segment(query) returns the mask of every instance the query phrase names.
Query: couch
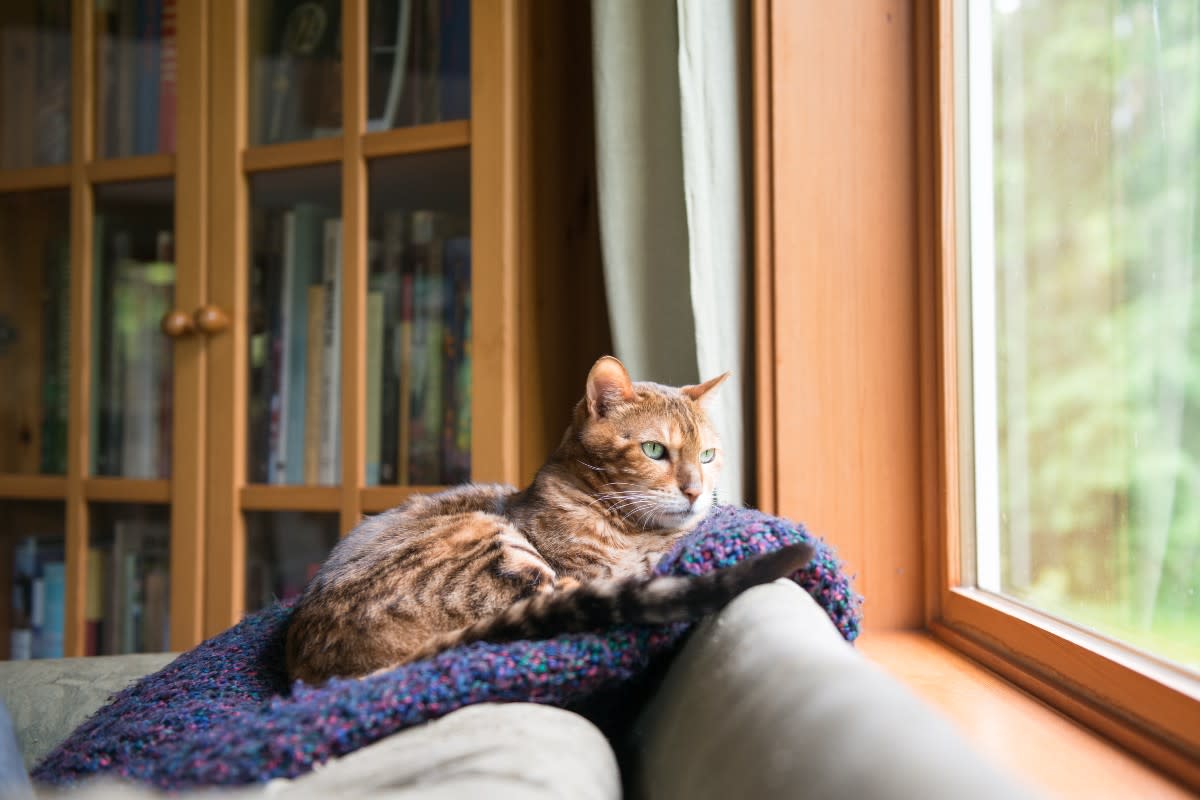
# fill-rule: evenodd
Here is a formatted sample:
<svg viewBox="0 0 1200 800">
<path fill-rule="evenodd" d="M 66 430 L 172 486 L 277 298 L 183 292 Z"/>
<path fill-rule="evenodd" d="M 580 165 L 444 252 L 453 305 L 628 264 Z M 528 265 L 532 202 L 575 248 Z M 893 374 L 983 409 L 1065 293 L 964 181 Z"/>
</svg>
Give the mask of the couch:
<svg viewBox="0 0 1200 800">
<path fill-rule="evenodd" d="M 276 781 L 231 793 L 237 796 L 404 798 L 572 798 L 604 800 L 623 796 L 673 799 L 738 798 L 1022 798 L 1034 793 L 975 753 L 947 722 L 846 644 L 818 605 L 794 583 L 781 581 L 751 590 L 696 628 L 622 744 L 624 776 L 608 740 L 588 721 L 569 711 L 526 703 L 470 706 L 429 724 L 398 733 L 292 781 Z M 170 654 L 0 663 L 0 699 L 9 707 L 26 764 L 32 764 L 117 689 L 169 662 Z M 66 793 L 71 798 L 154 797 L 153 793 L 99 783 Z"/>
</svg>

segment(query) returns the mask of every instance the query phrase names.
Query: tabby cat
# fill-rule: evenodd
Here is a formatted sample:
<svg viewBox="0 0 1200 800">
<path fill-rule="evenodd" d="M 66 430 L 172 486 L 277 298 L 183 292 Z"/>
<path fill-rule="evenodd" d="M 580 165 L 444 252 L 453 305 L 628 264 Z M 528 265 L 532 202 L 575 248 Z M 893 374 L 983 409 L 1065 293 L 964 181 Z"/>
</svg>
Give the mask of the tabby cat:
<svg viewBox="0 0 1200 800">
<path fill-rule="evenodd" d="M 603 356 L 592 368 L 572 421 L 556 451 L 524 491 L 501 485 L 465 485 L 432 495 L 415 496 L 397 508 L 364 520 L 336 547 L 302 594 L 286 633 L 286 668 L 291 679 L 317 685 L 332 677 L 362 676 L 436 654 L 453 646 L 478 641 L 504 641 L 595 629 L 622 622 L 646 623 L 691 620 L 717 610 L 744 589 L 791 573 L 809 561 L 811 548 L 800 544 L 699 577 L 652 577 L 654 564 L 707 515 L 722 460 L 717 436 L 703 405 L 728 373 L 698 385 L 674 388 L 649 382 L 633 382 L 618 359 Z"/>
</svg>

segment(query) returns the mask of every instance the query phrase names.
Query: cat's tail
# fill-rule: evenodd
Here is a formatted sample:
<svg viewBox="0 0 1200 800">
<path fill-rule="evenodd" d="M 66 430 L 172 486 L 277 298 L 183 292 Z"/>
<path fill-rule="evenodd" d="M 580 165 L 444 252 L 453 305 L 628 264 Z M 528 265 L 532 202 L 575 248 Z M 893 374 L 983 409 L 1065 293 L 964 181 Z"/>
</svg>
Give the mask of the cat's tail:
<svg viewBox="0 0 1200 800">
<path fill-rule="evenodd" d="M 698 576 L 652 576 L 590 581 L 562 590 L 539 593 L 516 603 L 498 615 L 458 630 L 438 635 L 404 660 L 411 663 L 450 648 L 481 641 L 497 642 L 545 638 L 563 633 L 592 631 L 623 623 L 656 624 L 695 620 L 720 609 L 746 589 L 790 575 L 807 564 L 814 553 L 812 545 L 799 543 L 744 560 L 732 566 Z"/>
</svg>

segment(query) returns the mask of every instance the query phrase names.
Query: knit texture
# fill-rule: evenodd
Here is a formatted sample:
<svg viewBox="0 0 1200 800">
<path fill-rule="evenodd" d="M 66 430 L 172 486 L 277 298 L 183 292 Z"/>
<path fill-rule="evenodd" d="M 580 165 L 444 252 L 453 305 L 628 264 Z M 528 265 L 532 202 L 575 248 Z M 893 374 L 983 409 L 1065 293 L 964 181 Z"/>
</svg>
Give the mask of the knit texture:
<svg viewBox="0 0 1200 800">
<path fill-rule="evenodd" d="M 38 782 L 66 785 L 100 774 L 135 780 L 165 789 L 244 784 L 300 775 L 328 760 L 351 752 L 392 733 L 440 717 L 471 703 L 524 701 L 585 709 L 590 699 L 636 680 L 676 651 L 691 625 L 684 623 L 656 626 L 621 625 L 598 633 L 561 635 L 547 640 L 473 644 L 446 651 L 433 658 L 362 679 L 333 680 L 319 688 L 288 684 L 283 669 L 283 640 L 292 606 L 277 603 L 205 642 L 119 693 L 45 757 L 32 774 Z M 698 575 L 792 543 L 809 540 L 817 550 L 811 563 L 792 577 L 822 605 L 848 642 L 858 636 L 861 602 L 829 546 L 809 535 L 803 526 L 756 511 L 725 506 L 717 509 L 656 567 L 659 574 Z"/>
</svg>

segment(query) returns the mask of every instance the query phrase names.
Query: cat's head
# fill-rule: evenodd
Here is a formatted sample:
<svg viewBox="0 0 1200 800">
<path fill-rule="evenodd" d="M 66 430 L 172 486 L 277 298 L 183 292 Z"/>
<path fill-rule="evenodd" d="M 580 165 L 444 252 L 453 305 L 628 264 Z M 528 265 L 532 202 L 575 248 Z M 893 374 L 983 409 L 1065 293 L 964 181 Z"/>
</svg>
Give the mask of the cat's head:
<svg viewBox="0 0 1200 800">
<path fill-rule="evenodd" d="M 705 408 L 715 389 L 729 376 L 729 372 L 697 385 L 676 388 L 649 382 L 633 382 L 621 361 L 608 355 L 597 360 L 588 375 L 586 393 L 576 408 L 573 430 L 588 455 L 572 468 L 592 472 L 586 476 L 598 501 L 641 530 L 675 530 L 691 528 L 700 522 L 713 504 L 713 493 L 723 460 L 719 438 Z"/>
</svg>

